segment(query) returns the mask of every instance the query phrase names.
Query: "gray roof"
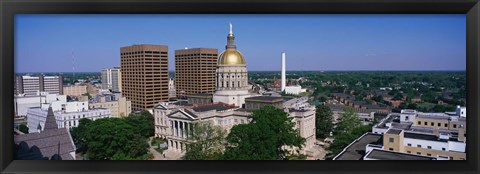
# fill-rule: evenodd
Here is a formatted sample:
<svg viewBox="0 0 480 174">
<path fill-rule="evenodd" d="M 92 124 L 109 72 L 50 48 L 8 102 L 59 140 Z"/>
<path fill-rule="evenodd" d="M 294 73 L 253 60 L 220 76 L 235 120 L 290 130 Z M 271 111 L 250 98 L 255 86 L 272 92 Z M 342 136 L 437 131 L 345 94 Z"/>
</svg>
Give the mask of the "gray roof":
<svg viewBox="0 0 480 174">
<path fill-rule="evenodd" d="M 360 139 L 354 141 L 353 144 L 352 144 L 341 153 L 337 156 L 335 160 L 358 160 L 362 159 L 365 154 L 365 149 L 367 144 L 383 144 L 383 137 L 381 134 L 367 133 Z"/>
<path fill-rule="evenodd" d="M 405 132 L 404 135 L 405 138 L 419 139 L 424 140 L 435 141 L 442 142 L 446 142 L 449 140 L 444 139 L 440 139 L 438 136 L 431 134 L 416 133 L 412 132 Z"/>
<path fill-rule="evenodd" d="M 387 132 L 387 134 L 394 134 L 399 135 L 402 131 L 403 130 L 395 129 L 389 129 Z"/>
<path fill-rule="evenodd" d="M 220 103 L 218 104 L 212 104 L 204 106 L 199 106 L 192 108 L 195 112 L 202 112 L 214 110 L 221 111 L 235 108 L 237 107 L 227 105 L 227 104 Z"/>
<path fill-rule="evenodd" d="M 380 160 L 436 160 L 436 158 L 432 157 L 416 155 L 411 154 L 403 153 L 398 152 L 381 150 L 377 149 L 373 149 L 367 156 L 367 158 L 370 158 Z"/>
<path fill-rule="evenodd" d="M 53 112 L 52 107 L 49 107 L 48 109 L 48 113 L 47 113 L 45 125 L 44 130 L 54 130 L 58 129 L 58 124 L 56 123 L 56 119 Z"/>
<path fill-rule="evenodd" d="M 59 128 L 61 129 L 55 128 L 57 129 L 46 129 L 39 133 L 32 133 L 19 135 L 15 136 L 14 140 L 16 144 L 18 144 L 23 141 L 27 143 L 30 147 L 37 146 L 45 157 L 50 157 L 59 152 L 63 160 L 73 160 L 73 158 L 70 154 L 71 152 L 75 152 L 76 148 L 74 144 L 71 136 L 69 132 L 66 128 Z"/>
<path fill-rule="evenodd" d="M 283 101 L 283 98 L 282 97 L 266 96 L 256 96 L 254 97 L 249 97 L 244 99 L 247 100 L 256 100 L 268 102 L 271 102 L 275 100 L 279 100 Z"/>
</svg>

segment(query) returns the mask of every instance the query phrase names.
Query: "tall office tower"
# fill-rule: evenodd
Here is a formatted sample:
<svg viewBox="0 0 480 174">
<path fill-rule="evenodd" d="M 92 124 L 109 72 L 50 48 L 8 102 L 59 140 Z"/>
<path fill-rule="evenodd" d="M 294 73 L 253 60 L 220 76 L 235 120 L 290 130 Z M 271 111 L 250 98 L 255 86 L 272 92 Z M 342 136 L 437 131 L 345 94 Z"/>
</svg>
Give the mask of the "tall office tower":
<svg viewBox="0 0 480 174">
<path fill-rule="evenodd" d="M 242 107 L 245 102 L 245 98 L 250 97 L 250 95 L 248 92 L 248 76 L 245 58 L 236 48 L 234 40 L 234 36 L 232 30 L 232 26 L 230 23 L 230 31 L 227 37 L 227 41 L 226 50 L 221 53 L 218 58 L 217 63 L 217 71 L 216 90 L 213 96 L 213 102 L 222 102 L 228 104 L 233 104 Z"/>
<path fill-rule="evenodd" d="M 25 75 L 27 76 L 17 76 L 15 80 L 16 90 L 16 95 L 23 94 L 26 96 L 32 96 L 39 95 L 40 92 L 47 92 L 51 94 L 63 94 L 63 81 L 62 76 L 42 76 L 44 75 L 36 76 L 31 76 Z"/>
<path fill-rule="evenodd" d="M 181 98 L 182 96 L 186 96 L 190 94 L 204 93 L 213 94 L 215 91 L 215 78 L 216 74 L 217 58 L 218 50 L 210 48 L 195 48 L 189 49 L 175 50 L 175 88 L 177 93 L 177 97 Z"/>
<path fill-rule="evenodd" d="M 168 46 L 160 45 L 140 44 L 142 45 L 134 45 L 120 48 L 121 64 L 122 93 L 130 102 L 131 100 L 132 111 L 137 110 L 148 110 L 153 109 L 158 102 L 168 101 L 169 98 L 168 93 L 169 78 L 168 77 Z"/>
<path fill-rule="evenodd" d="M 102 89 L 109 89 L 113 91 L 120 92 L 122 92 L 122 86 L 121 71 L 119 67 L 115 67 L 113 68 L 106 68 L 101 70 Z"/>
<path fill-rule="evenodd" d="M 282 65 L 281 80 L 281 90 L 282 92 L 285 91 L 286 85 L 286 60 L 285 62 L 286 57 L 285 52 L 282 52 Z"/>
</svg>

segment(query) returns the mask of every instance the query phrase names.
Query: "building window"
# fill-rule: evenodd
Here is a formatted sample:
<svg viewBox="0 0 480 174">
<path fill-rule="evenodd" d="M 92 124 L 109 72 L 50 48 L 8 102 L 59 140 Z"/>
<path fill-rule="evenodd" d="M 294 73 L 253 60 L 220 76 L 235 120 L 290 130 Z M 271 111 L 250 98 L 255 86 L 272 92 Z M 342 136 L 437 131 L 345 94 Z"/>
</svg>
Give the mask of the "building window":
<svg viewBox="0 0 480 174">
<path fill-rule="evenodd" d="M 431 126 L 434 126 L 434 122 L 431 122 Z"/>
<path fill-rule="evenodd" d="M 426 122 L 424 122 L 424 125 L 428 125 L 428 123 Z"/>
<path fill-rule="evenodd" d="M 428 149 L 432 149 L 432 147 L 431 146 L 427 146 Z"/>
<path fill-rule="evenodd" d="M 392 143 L 394 142 L 394 138 L 389 138 L 389 142 Z"/>
<path fill-rule="evenodd" d="M 409 143 L 406 145 L 411 147 L 413 145 Z"/>
<path fill-rule="evenodd" d="M 457 128 L 457 125 L 455 124 L 453 124 L 453 128 Z"/>
<path fill-rule="evenodd" d="M 418 121 L 418 125 L 421 125 L 421 121 Z"/>
<path fill-rule="evenodd" d="M 390 151 L 393 151 L 393 148 L 389 148 Z"/>
<path fill-rule="evenodd" d="M 445 122 L 444 127 L 448 127 L 448 124 L 446 123 Z"/>
<path fill-rule="evenodd" d="M 431 156 L 432 155 L 427 153 L 427 156 Z"/>
<path fill-rule="evenodd" d="M 438 123 L 438 127 L 441 127 L 441 123 Z"/>
<path fill-rule="evenodd" d="M 417 145 L 417 147 L 421 148 L 422 146 L 421 145 Z"/>
<path fill-rule="evenodd" d="M 445 151 L 446 149 L 447 148 L 442 148 L 442 151 Z"/>
<path fill-rule="evenodd" d="M 411 151 L 407 151 L 407 153 L 411 154 Z"/>
<path fill-rule="evenodd" d="M 415 154 L 420 155 L 421 155 L 421 152 L 418 152 Z"/>
</svg>

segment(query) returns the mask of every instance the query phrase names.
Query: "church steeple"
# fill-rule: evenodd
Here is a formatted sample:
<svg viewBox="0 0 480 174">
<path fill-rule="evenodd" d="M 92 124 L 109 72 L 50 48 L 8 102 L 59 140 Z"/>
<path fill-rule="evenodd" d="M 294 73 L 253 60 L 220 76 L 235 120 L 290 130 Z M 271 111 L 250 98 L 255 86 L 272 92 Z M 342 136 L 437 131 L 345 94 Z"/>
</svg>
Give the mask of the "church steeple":
<svg viewBox="0 0 480 174">
<path fill-rule="evenodd" d="M 44 130 L 54 129 L 58 129 L 58 124 L 56 123 L 56 119 L 52 108 L 51 105 L 48 109 L 48 110 L 45 123 Z"/>
<path fill-rule="evenodd" d="M 235 38 L 232 31 L 232 25 L 230 22 L 230 29 L 227 39 L 227 43 L 226 47 L 227 51 L 229 49 L 236 49 L 236 44 L 235 46 L 234 38 Z"/>
</svg>

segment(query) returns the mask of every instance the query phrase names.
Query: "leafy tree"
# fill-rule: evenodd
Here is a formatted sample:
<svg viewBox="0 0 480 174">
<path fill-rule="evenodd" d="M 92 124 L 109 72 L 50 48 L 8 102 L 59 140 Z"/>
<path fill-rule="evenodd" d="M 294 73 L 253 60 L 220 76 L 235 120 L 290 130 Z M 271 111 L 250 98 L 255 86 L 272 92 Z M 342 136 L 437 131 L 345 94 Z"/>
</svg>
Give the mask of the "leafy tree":
<svg viewBox="0 0 480 174">
<path fill-rule="evenodd" d="M 79 120 L 79 124 L 78 127 L 75 127 L 71 129 L 71 135 L 75 145 L 76 145 L 77 151 L 78 152 L 85 153 L 87 150 L 87 145 L 88 143 L 85 138 L 86 136 L 86 131 L 89 124 L 93 122 L 92 120 L 85 118 L 83 118 Z"/>
<path fill-rule="evenodd" d="M 92 97 L 90 93 L 85 93 L 81 95 L 84 96 L 88 96 L 88 99 L 91 99 Z"/>
<path fill-rule="evenodd" d="M 192 131 L 187 139 L 188 143 L 187 146 L 187 150 L 185 155 L 183 158 L 186 160 L 211 160 L 220 159 L 223 151 L 225 147 L 227 133 L 222 127 L 214 125 L 208 121 L 202 121 L 200 122 L 194 122 L 192 125 Z"/>
<path fill-rule="evenodd" d="M 334 130 L 335 134 L 341 134 L 350 132 L 350 131 L 359 126 L 361 126 L 361 123 L 358 117 L 358 115 L 353 108 L 349 107 L 345 110 L 345 112 L 341 114 L 340 115 L 337 121 L 337 124 Z"/>
<path fill-rule="evenodd" d="M 282 110 L 271 106 L 265 106 L 257 110 L 254 110 L 252 116 L 252 122 L 248 124 L 242 124 L 234 126 L 227 138 L 228 143 L 223 158 L 229 160 L 279 160 L 284 159 L 288 152 L 281 147 L 290 146 L 300 147 L 305 143 L 305 139 L 300 136 L 297 130 L 294 129 L 295 123 L 293 123 L 291 118 Z"/>
<path fill-rule="evenodd" d="M 129 116 L 125 118 L 127 123 L 134 127 L 134 133 L 139 134 L 144 137 L 147 138 L 154 135 L 155 132 L 154 117 L 151 113 L 147 111 L 144 111 L 140 113 L 133 113 L 129 115 Z"/>
<path fill-rule="evenodd" d="M 85 134 L 85 139 L 87 143 L 87 155 L 90 160 L 102 160 L 125 159 L 142 159 L 147 152 L 148 145 L 145 138 L 135 133 L 135 128 L 124 120 L 126 119 L 116 118 L 104 118 L 91 122 L 87 127 Z"/>
<path fill-rule="evenodd" d="M 407 109 L 412 109 L 417 110 L 418 109 L 418 105 L 415 103 L 409 103 Z"/>
<path fill-rule="evenodd" d="M 343 149 L 366 132 L 370 132 L 371 130 L 372 125 L 361 125 L 356 127 L 345 133 L 339 134 L 336 135 L 334 140 L 332 144 L 326 149 L 332 152 L 330 153 L 331 158 L 335 156 L 340 153 Z"/>
<path fill-rule="evenodd" d="M 20 131 L 26 134 L 30 133 L 29 132 L 29 130 L 27 126 L 23 124 L 20 124 L 18 128 L 19 130 Z"/>
<path fill-rule="evenodd" d="M 333 126 L 333 113 L 330 108 L 324 105 L 318 105 L 316 109 L 316 118 L 315 116 L 316 122 L 316 134 L 317 138 L 325 138 L 330 135 L 331 130 L 332 132 Z"/>
</svg>

